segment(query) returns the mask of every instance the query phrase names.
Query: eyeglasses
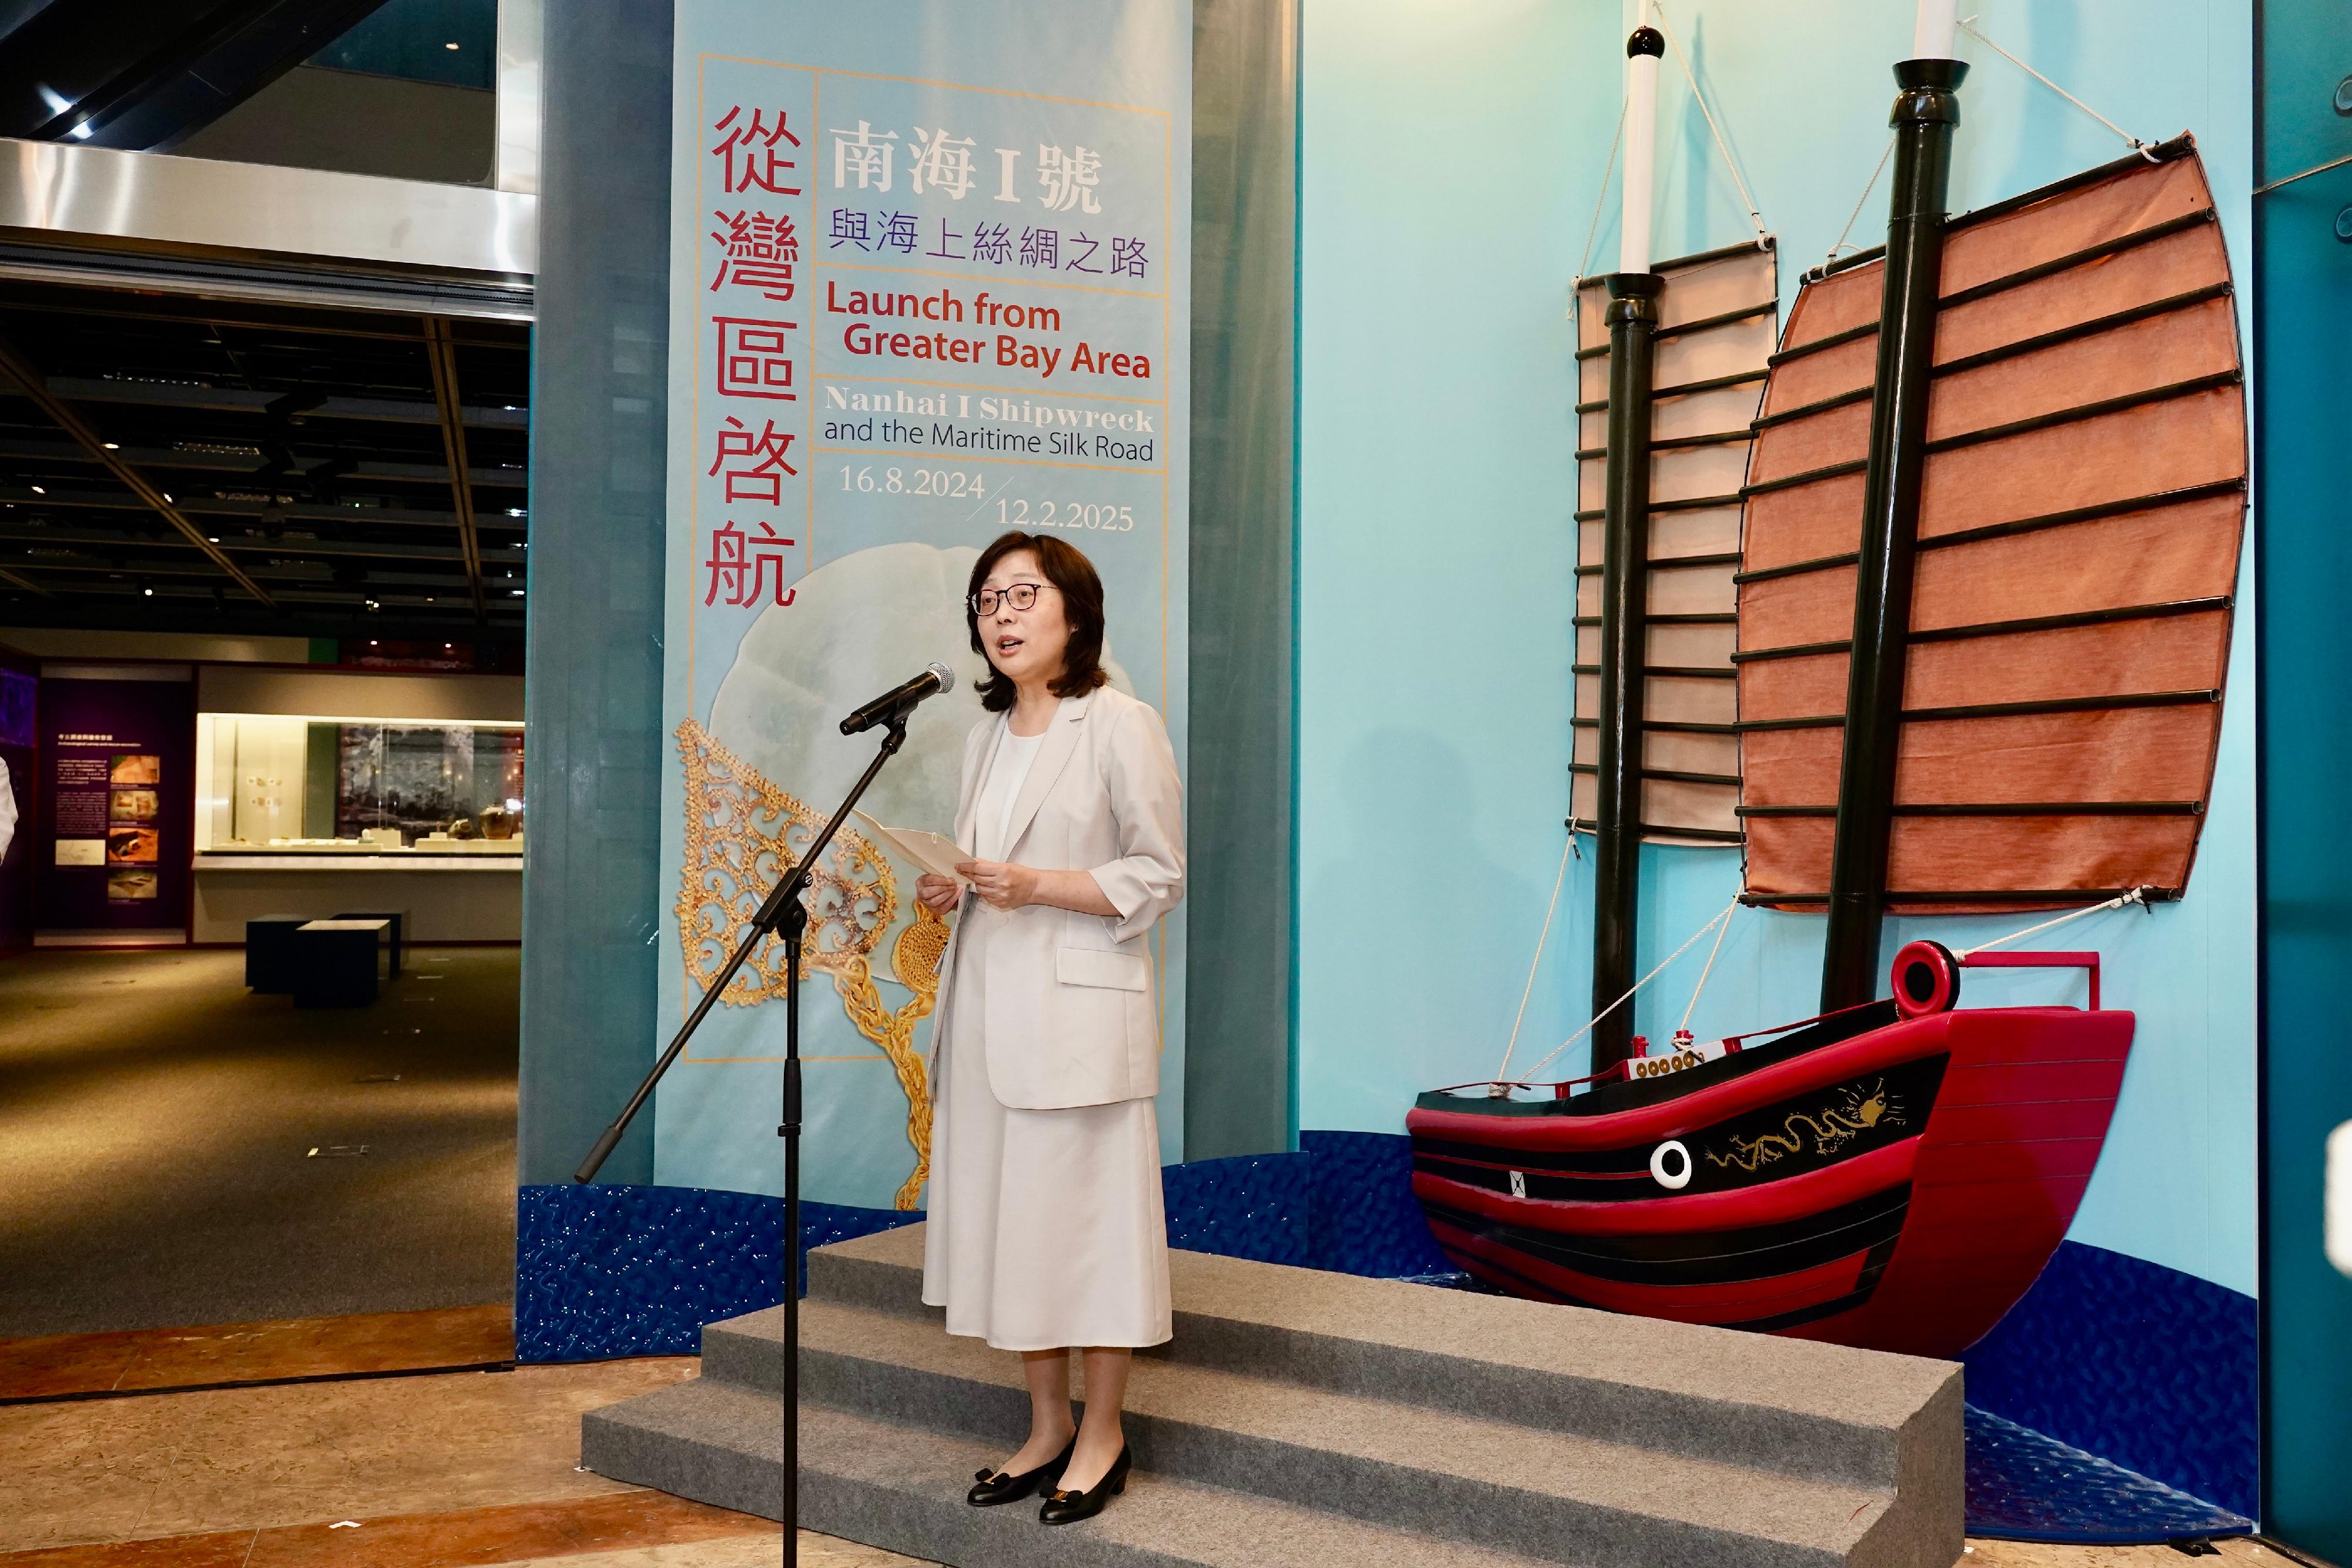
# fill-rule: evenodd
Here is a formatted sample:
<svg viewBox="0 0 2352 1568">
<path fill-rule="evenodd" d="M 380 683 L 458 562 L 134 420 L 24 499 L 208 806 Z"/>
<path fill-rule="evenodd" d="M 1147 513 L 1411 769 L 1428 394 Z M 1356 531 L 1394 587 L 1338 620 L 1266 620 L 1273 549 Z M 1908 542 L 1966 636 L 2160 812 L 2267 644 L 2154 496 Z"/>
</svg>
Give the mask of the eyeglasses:
<svg viewBox="0 0 2352 1568">
<path fill-rule="evenodd" d="M 1024 612 L 1034 608 L 1039 591 L 1055 585 L 1023 581 L 1011 584 L 1002 590 L 982 589 L 968 597 L 968 605 L 976 615 L 986 616 L 995 612 L 1001 601 L 1008 602 L 1014 611 Z"/>
</svg>

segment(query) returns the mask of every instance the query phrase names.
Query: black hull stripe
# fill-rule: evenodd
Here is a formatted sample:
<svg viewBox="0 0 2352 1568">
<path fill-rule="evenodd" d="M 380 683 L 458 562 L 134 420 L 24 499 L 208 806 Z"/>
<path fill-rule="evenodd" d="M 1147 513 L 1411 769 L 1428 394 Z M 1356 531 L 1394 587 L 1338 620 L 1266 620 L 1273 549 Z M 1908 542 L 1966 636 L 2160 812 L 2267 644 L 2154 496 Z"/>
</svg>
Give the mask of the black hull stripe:
<svg viewBox="0 0 2352 1568">
<path fill-rule="evenodd" d="M 1505 1276 L 1517 1291 L 1532 1298 L 1549 1302 L 1599 1311 L 1614 1310 L 1568 1293 L 1494 1260 L 1441 1242 L 1440 1248 L 1466 1272 L 1475 1275 L 1483 1271 Z"/>
<path fill-rule="evenodd" d="M 1494 1219 L 1423 1199 L 1428 1217 L 1545 1262 L 1598 1279 L 1658 1286 L 1740 1283 L 1799 1272 L 1896 1239 L 1907 1216 L 1910 1188 L 1907 1183 L 1841 1207 L 1784 1222 L 1729 1231 L 1601 1237 L 1548 1232 Z"/>
<path fill-rule="evenodd" d="M 1524 1197 L 1542 1201 L 1611 1202 L 1665 1197 L 1669 1192 L 1656 1184 L 1646 1169 L 1619 1176 L 1558 1176 L 1521 1171 Z M 1413 1170 L 1458 1185 L 1502 1194 L 1510 1192 L 1509 1171 L 1414 1154 Z"/>
<path fill-rule="evenodd" d="M 1865 1305 L 1874 1295 L 1895 1249 L 1891 1241 L 1873 1247 L 1859 1275 L 1855 1290 L 1822 1302 L 1752 1319 L 1699 1324 L 1747 1332 L 1776 1333 L 1833 1317 Z M 1642 1315 L 1576 1297 L 1489 1258 L 1480 1256 L 1440 1241 L 1441 1249 L 1470 1275 L 1500 1275 L 1519 1294 L 1537 1301 L 1626 1315 Z"/>
<path fill-rule="evenodd" d="M 1593 1152 L 1517 1150 L 1499 1145 L 1415 1135 L 1411 1142 L 1417 1168 L 1424 1158 L 1445 1164 L 1463 1162 L 1495 1168 L 1495 1175 L 1512 1169 L 1563 1175 L 1612 1176 L 1622 1180 L 1646 1176 L 1650 1144 Z"/>
</svg>

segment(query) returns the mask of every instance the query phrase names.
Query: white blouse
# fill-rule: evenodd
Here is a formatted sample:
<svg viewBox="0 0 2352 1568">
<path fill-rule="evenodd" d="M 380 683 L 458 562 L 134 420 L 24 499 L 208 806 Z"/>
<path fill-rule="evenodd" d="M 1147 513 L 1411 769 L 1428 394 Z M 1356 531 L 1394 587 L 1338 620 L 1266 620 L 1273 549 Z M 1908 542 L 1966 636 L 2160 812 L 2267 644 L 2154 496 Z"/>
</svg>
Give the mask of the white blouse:
<svg viewBox="0 0 2352 1568">
<path fill-rule="evenodd" d="M 981 842 L 974 847 L 981 859 L 1001 860 L 1007 850 L 1012 814 L 1045 734 L 1024 737 L 1013 735 L 1007 721 L 1003 728 L 978 801 L 976 820 L 981 825 Z"/>
</svg>

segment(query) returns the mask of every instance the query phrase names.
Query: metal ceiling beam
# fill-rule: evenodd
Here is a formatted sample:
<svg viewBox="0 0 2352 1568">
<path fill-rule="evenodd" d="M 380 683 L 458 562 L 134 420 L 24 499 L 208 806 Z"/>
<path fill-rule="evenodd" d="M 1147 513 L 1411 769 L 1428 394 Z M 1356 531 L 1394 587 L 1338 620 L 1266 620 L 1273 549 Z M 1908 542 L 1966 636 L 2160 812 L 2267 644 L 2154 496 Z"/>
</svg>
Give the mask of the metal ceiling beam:
<svg viewBox="0 0 2352 1568">
<path fill-rule="evenodd" d="M 270 465 L 257 449 L 235 454 L 125 445 L 121 449 L 122 460 L 143 467 L 251 477 L 257 486 L 273 482 L 259 477 Z M 370 483 L 447 485 L 448 473 L 444 465 L 362 461 L 338 472 L 337 478 Z M 80 465 L 91 460 L 82 448 L 70 443 L 37 441 L 0 436 L 0 455 Z M 474 487 L 528 488 L 526 469 L 477 467 L 468 476 Z M 312 468 L 332 459 L 313 461 Z"/>
<path fill-rule="evenodd" d="M 50 591 L 35 582 L 10 570 L 0 569 L 0 580 L 16 588 L 29 591 L 45 598 L 54 597 Z"/>
<path fill-rule="evenodd" d="M 6 339 L 0 339 L 0 374 L 16 382 L 22 393 L 137 497 L 205 553 L 226 575 L 260 603 L 275 608 L 272 598 L 213 544 L 201 528 L 180 512 L 165 494 L 107 446 L 96 431 L 70 406 L 50 392 L 43 376 Z"/>
<path fill-rule="evenodd" d="M 451 476 L 451 490 L 476 614 L 486 615 L 480 550 L 466 445 L 465 410 L 460 401 L 455 345 L 447 320 L 437 317 L 422 318 L 445 449 L 445 459 Z"/>
<path fill-rule="evenodd" d="M 380 329 L 360 328 L 343 320 L 305 317 L 235 316 L 206 308 L 198 314 L 181 305 L 154 303 L 143 296 L 126 294 L 103 296 L 110 302 L 104 305 L 78 304 L 60 289 L 56 298 L 37 298 L 31 303 L 45 314 L 101 318 L 164 326 L 201 325 L 217 331 L 223 328 L 295 336 L 411 342 L 415 334 L 395 326 Z M 526 353 L 527 342 L 475 336 L 458 336 L 459 345 Z M 0 277 L 7 277 L 5 245 L 0 245 Z"/>
<path fill-rule="evenodd" d="M 272 539 L 224 536 L 220 547 L 226 551 L 284 558 L 341 559 L 462 563 L 462 558 L 455 549 L 427 546 L 314 539 Z M 0 515 L 0 543 L 58 548 L 141 549 L 177 551 L 192 548 L 185 539 L 173 534 L 143 538 L 85 528 L 38 528 L 17 527 Z M 520 568 L 527 564 L 527 553 L 516 548 L 484 550 L 485 564 Z"/>
<path fill-rule="evenodd" d="M 212 385 L 194 385 L 173 382 L 58 377 L 49 386 L 56 394 L 86 402 L 99 402 L 239 413 L 264 413 L 288 394 Z M 408 399 L 327 396 L 298 411 L 301 417 L 430 425 L 444 418 L 438 403 Z M 460 409 L 464 423 L 486 429 L 529 430 L 528 410 L 478 405 Z M 443 318 L 428 318 L 444 325 Z"/>
<path fill-rule="evenodd" d="M 194 497 L 176 506 L 185 514 L 259 522 L 274 518 L 281 522 L 355 523 L 404 527 L 451 527 L 457 521 L 455 513 L 444 510 L 378 507 L 336 507 L 215 497 Z M 112 492 L 55 488 L 37 495 L 26 487 L 0 486 L 0 501 L 19 508 L 139 510 L 137 505 Z M 520 521 L 501 517 L 496 526 L 521 527 Z"/>
</svg>

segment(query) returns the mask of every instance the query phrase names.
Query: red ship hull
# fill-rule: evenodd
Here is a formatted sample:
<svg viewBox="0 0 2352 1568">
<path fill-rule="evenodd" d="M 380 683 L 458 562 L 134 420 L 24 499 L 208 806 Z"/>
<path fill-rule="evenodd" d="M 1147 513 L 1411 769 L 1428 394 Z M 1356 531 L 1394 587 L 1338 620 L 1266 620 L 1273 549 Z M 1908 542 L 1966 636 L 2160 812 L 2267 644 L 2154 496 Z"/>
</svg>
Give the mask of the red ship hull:
<svg viewBox="0 0 2352 1568">
<path fill-rule="evenodd" d="M 1779 1042 L 1667 1077 L 1602 1087 L 1571 1099 L 1531 1103 L 1428 1092 L 1407 1117 L 1414 1152 L 1413 1188 L 1440 1246 L 1471 1275 L 1514 1294 L 1624 1312 L 1938 1357 L 1955 1356 L 1989 1331 L 2032 1284 L 2068 1229 L 2104 1143 L 2134 1035 L 2133 1014 L 2065 1008 L 1989 1009 L 1897 1019 L 1890 1002 L 1820 1022 Z"/>
</svg>

